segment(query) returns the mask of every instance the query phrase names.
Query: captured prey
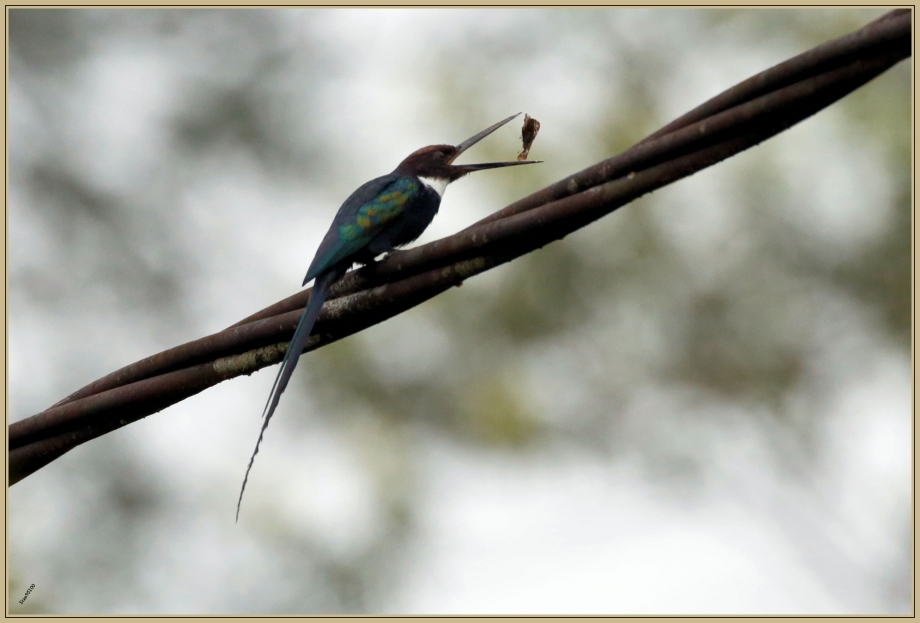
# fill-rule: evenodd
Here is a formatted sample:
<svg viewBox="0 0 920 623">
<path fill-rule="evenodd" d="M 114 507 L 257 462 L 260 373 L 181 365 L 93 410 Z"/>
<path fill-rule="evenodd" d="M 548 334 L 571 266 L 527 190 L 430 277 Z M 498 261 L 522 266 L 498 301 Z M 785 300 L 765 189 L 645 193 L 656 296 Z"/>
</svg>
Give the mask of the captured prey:
<svg viewBox="0 0 920 623">
<path fill-rule="evenodd" d="M 416 240 L 429 225 L 438 211 L 441 199 L 448 185 L 469 173 L 482 170 L 535 163 L 539 161 L 519 161 L 461 165 L 453 165 L 454 160 L 472 146 L 519 115 L 519 113 L 489 127 L 458 145 L 433 145 L 421 148 L 404 159 L 392 173 L 374 179 L 362 185 L 343 203 L 318 249 L 305 277 L 303 285 L 315 278 L 312 293 L 283 359 L 263 413 L 263 422 L 255 449 L 247 467 L 238 502 L 237 518 L 248 477 L 266 429 L 302 353 L 331 286 L 355 263 L 369 264 L 375 257 Z"/>
</svg>

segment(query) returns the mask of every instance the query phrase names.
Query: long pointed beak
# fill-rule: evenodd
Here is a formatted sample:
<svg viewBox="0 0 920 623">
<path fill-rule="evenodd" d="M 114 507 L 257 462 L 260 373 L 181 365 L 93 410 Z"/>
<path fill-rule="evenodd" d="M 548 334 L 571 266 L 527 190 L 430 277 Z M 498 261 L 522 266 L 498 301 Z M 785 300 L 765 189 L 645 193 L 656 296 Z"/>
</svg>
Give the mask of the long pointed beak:
<svg viewBox="0 0 920 623">
<path fill-rule="evenodd" d="M 511 161 L 509 162 L 483 163 L 481 164 L 457 165 L 453 165 L 453 169 L 462 170 L 464 174 L 470 173 L 476 171 L 512 166 L 540 163 L 543 161 Z"/>
<path fill-rule="evenodd" d="M 457 150 L 458 150 L 450 162 L 451 163 L 461 154 L 490 134 L 515 118 L 522 113 L 517 113 L 489 127 L 457 145 Z"/>
<path fill-rule="evenodd" d="M 517 113 L 489 127 L 470 138 L 457 145 L 457 151 L 449 163 L 451 163 L 461 154 L 490 134 L 520 115 L 522 113 Z M 543 161 L 514 161 L 510 162 L 505 162 L 459 165 L 453 165 L 453 169 L 462 170 L 464 175 L 471 172 L 496 168 L 529 164 L 540 163 Z"/>
</svg>

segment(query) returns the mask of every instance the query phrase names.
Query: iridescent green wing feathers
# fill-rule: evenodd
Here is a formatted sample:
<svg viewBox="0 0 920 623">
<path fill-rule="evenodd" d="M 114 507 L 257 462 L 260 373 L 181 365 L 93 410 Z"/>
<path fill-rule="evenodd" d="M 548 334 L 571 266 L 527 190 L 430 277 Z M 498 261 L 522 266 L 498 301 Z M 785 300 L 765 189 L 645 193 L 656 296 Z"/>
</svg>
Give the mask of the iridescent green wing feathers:
<svg viewBox="0 0 920 623">
<path fill-rule="evenodd" d="M 413 179 L 391 174 L 372 180 L 355 191 L 343 204 L 321 244 L 304 280 L 304 284 L 329 268 L 359 252 L 387 228 L 387 224 L 403 213 L 406 203 L 419 189 L 419 183 Z"/>
</svg>

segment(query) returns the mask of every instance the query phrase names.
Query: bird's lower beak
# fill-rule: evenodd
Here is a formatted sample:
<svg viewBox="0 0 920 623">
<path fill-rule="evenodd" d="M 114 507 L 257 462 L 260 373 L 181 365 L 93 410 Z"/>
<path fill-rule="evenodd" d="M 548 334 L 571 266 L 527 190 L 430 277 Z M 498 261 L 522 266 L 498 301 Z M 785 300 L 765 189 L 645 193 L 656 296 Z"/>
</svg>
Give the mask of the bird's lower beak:
<svg viewBox="0 0 920 623">
<path fill-rule="evenodd" d="M 453 169 L 461 170 L 464 175 L 476 171 L 512 166 L 539 163 L 543 161 L 512 161 L 510 162 L 502 162 L 462 165 L 454 165 Z"/>
<path fill-rule="evenodd" d="M 450 164 L 461 154 L 490 134 L 515 118 L 522 113 L 517 113 L 489 127 L 470 138 L 457 145 L 457 151 L 448 164 Z M 494 168 L 494 164 L 493 166 L 487 166 L 484 168 Z"/>
</svg>

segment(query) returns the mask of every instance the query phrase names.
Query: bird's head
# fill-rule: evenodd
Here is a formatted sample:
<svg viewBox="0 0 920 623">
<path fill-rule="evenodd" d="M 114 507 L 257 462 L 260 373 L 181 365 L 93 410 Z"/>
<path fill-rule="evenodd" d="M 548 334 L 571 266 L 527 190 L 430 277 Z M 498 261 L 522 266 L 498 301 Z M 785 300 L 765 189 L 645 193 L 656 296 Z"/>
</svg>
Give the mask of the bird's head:
<svg viewBox="0 0 920 623">
<path fill-rule="evenodd" d="M 457 157 L 478 142 L 519 115 L 519 113 L 489 127 L 456 146 L 450 145 L 433 145 L 422 148 L 414 152 L 401 162 L 394 172 L 398 174 L 414 175 L 426 181 L 431 181 L 430 186 L 438 186 L 442 189 L 448 184 L 472 172 L 489 169 L 536 163 L 541 161 L 518 161 L 460 165 L 453 164 Z M 440 189 L 439 194 L 444 191 Z"/>
</svg>

